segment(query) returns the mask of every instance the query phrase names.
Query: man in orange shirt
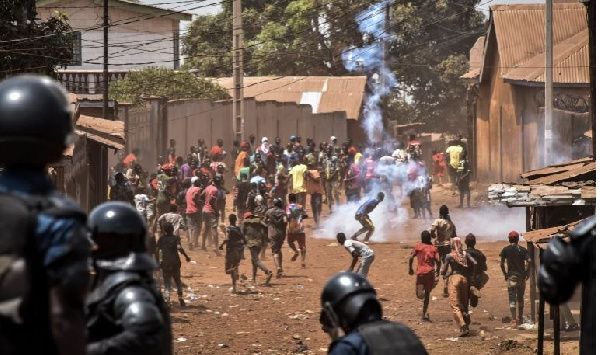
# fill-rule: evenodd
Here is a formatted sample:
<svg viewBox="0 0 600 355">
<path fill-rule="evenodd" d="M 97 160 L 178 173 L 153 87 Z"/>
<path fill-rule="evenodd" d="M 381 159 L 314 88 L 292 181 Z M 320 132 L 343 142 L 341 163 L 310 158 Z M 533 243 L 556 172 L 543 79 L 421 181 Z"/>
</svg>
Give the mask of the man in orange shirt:
<svg viewBox="0 0 600 355">
<path fill-rule="evenodd" d="M 241 150 L 238 155 L 235 162 L 234 171 L 234 176 L 237 177 L 240 175 L 240 171 L 244 166 L 244 161 L 247 156 L 248 158 L 248 151 L 250 147 L 250 145 L 247 141 L 243 141 L 241 144 L 240 148 Z"/>
<path fill-rule="evenodd" d="M 134 163 L 137 163 L 137 157 L 139 154 L 139 150 L 138 148 L 134 148 L 131 153 L 130 153 L 123 159 L 123 163 L 127 166 L 128 169 L 132 169 Z"/>
</svg>

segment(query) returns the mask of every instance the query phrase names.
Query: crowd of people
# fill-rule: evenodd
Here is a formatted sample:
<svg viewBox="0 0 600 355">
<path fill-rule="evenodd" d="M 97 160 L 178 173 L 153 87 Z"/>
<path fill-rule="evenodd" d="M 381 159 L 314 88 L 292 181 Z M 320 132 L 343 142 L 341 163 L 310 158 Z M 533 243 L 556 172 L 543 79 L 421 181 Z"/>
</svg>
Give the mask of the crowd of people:
<svg viewBox="0 0 600 355">
<path fill-rule="evenodd" d="M 354 148 L 350 140 L 338 148 L 335 136 L 316 151 L 313 141 L 302 147 L 300 137 L 293 137 L 282 152 L 277 138 L 272 146 L 265 137 L 255 150 L 252 137 L 233 149 L 235 175 L 234 208 L 221 232 L 226 236 L 219 245 L 219 221 L 224 222 L 226 191 L 224 186 L 225 156 L 222 139 L 208 151 L 202 144 L 192 148 L 186 160 L 175 155 L 175 142 L 171 142 L 166 159 L 159 158 L 155 174 L 148 174 L 138 163 L 138 152 L 134 150 L 116 167 L 109 193 L 110 201 L 98 205 L 87 215 L 73 201 L 58 192 L 47 175 L 47 164 L 57 161 L 68 146 L 73 129 L 68 101 L 63 88 L 52 79 L 35 76 L 19 76 L 0 82 L 0 220 L 3 230 L 0 252 L 0 347 L 2 354 L 173 354 L 173 345 L 169 307 L 171 278 L 175 280 L 180 303 L 183 307 L 180 254 L 190 260 L 182 245 L 182 236 L 190 248 L 213 248 L 217 256 L 226 245 L 225 272 L 232 277 L 233 293 L 241 276 L 238 269 L 246 248 L 250 249 L 254 283 L 258 268 L 266 274 L 265 283 L 283 275 L 282 247 L 286 237 L 295 261 L 299 257 L 306 268 L 306 235 L 304 229 L 306 195 L 310 195 L 315 222 L 320 222 L 320 202 L 323 194 L 331 212 L 339 202 L 339 189 L 344 188 L 349 199 L 367 197 L 354 216 L 363 226 L 349 241 L 342 232 L 336 238 L 353 257 L 349 271 L 336 274 L 323 286 L 320 320 L 323 330 L 333 338 L 329 354 L 426 354 L 426 349 L 413 332 L 403 325 L 385 320 L 375 289 L 366 278 L 376 255 L 366 243 L 374 229 L 368 215 L 386 198 L 389 212 L 394 212 L 393 187 L 415 191 L 415 182 L 421 178 L 420 146 L 413 136 L 406 149 L 396 145 L 391 153 L 382 147 Z M 409 273 L 413 274 L 413 258 L 417 259 L 416 295 L 423 300 L 423 319 L 428 319 L 429 296 L 440 274 L 445 278 L 444 294 L 448 296 L 461 335 L 469 335 L 469 304 L 474 308 L 488 279 L 485 254 L 475 248 L 476 239 L 472 234 L 465 237 L 466 251 L 446 206 L 441 207 L 437 218 L 410 255 Z M 594 277 L 595 218 L 590 218 L 573 233 L 573 242 L 556 241 L 545 256 L 540 286 L 555 304 L 568 299 L 578 281 L 582 281 L 587 307 L 594 304 Z M 530 266 L 528 252 L 518 244 L 519 232 L 510 232 L 509 243 L 500 254 L 502 271 L 507 284 L 512 318 L 518 324 L 523 321 L 523 296 Z M 586 317 L 585 350 L 595 348 L 594 323 Z M 260 256 L 269 245 L 276 268 L 275 274 L 262 264 Z M 161 266 L 166 299 L 160 294 L 152 273 Z M 368 233 L 362 242 L 356 240 L 361 233 Z M 351 272 L 360 259 L 359 273 Z"/>
</svg>

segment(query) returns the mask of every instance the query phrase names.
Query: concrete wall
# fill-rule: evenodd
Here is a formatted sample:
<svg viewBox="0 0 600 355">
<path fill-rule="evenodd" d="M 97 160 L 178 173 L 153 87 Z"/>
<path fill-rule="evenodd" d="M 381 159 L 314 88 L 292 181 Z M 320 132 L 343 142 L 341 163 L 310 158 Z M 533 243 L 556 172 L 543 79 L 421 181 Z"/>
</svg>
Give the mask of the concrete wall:
<svg viewBox="0 0 600 355">
<path fill-rule="evenodd" d="M 116 25 L 109 27 L 109 63 L 119 69 L 139 69 L 144 67 L 153 66 L 175 68 L 174 53 L 174 39 L 179 33 L 179 21 L 163 17 L 147 19 L 151 15 L 134 12 L 112 6 L 108 9 L 111 23 Z M 82 58 L 83 64 L 79 66 L 68 66 L 67 69 L 102 69 L 103 53 L 103 32 L 101 27 L 103 12 L 102 6 L 90 0 L 61 0 L 45 7 L 38 7 L 38 17 L 44 19 L 51 17 L 55 10 L 66 14 L 74 31 L 80 31 L 82 38 Z M 136 21 L 128 24 L 124 23 L 130 21 Z"/>
<path fill-rule="evenodd" d="M 197 145 L 198 139 L 203 139 L 209 147 L 216 144 L 216 139 L 223 138 L 225 151 L 229 152 L 233 146 L 232 103 L 225 101 L 218 102 L 202 99 L 181 100 L 166 102 L 159 99 L 149 99 L 145 108 L 123 108 L 119 115 L 125 122 L 126 139 L 129 150 L 140 148 L 140 162 L 145 169 L 153 170 L 158 156 L 165 154 L 170 139 L 176 139 L 176 154 L 185 157 L 191 145 Z M 285 144 L 290 135 L 299 135 L 304 139 L 311 137 L 317 142 L 328 141 L 331 135 L 335 135 L 341 143 L 348 138 L 346 112 L 313 114 L 311 106 L 271 101 L 259 102 L 252 99 L 245 99 L 245 125 L 244 134 L 246 138 L 252 134 L 257 138 L 255 144 L 259 144 L 262 137 L 267 136 L 272 143 L 278 135 Z M 227 165 L 231 166 L 232 158 L 230 155 L 226 160 Z"/>
</svg>

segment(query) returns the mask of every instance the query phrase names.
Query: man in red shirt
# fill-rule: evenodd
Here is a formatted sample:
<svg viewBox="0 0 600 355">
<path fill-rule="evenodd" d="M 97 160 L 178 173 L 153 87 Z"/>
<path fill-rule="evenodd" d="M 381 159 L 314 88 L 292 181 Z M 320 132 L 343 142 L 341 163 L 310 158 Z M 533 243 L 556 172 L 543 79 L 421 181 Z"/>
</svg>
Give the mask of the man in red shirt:
<svg viewBox="0 0 600 355">
<path fill-rule="evenodd" d="M 202 250 L 206 250 L 206 239 L 211 232 L 211 237 L 213 241 L 216 255 L 220 257 L 218 238 L 218 233 L 217 229 L 218 223 L 218 213 L 217 202 L 219 186 L 219 180 L 213 178 L 210 185 L 205 188 L 200 197 L 204 199 L 204 205 L 202 211 L 204 229 L 202 237 Z"/>
<path fill-rule="evenodd" d="M 431 244 L 431 235 L 429 231 L 423 231 L 421 234 L 421 243 L 417 244 L 411 254 L 409 262 L 409 275 L 413 275 L 414 271 L 412 266 L 414 257 L 417 257 L 417 267 L 416 290 L 417 299 L 423 299 L 423 305 L 422 320 L 429 321 L 429 315 L 427 312 L 430 294 L 436 283 L 439 276 L 441 264 L 439 254 L 436 247 Z"/>
<path fill-rule="evenodd" d="M 198 240 L 202 226 L 202 215 L 200 209 L 202 205 L 200 198 L 202 192 L 200 179 L 196 177 L 191 178 L 192 186 L 187 191 L 185 196 L 186 202 L 186 210 L 187 220 L 189 224 L 188 239 L 189 247 L 192 251 L 194 247 L 198 247 Z"/>
</svg>

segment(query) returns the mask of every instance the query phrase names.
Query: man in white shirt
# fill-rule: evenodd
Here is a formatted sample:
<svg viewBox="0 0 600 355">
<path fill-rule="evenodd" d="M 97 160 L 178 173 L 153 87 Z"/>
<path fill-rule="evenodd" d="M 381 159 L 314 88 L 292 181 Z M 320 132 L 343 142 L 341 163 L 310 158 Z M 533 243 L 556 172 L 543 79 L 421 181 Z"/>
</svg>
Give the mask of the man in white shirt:
<svg viewBox="0 0 600 355">
<path fill-rule="evenodd" d="M 346 239 L 345 233 L 337 233 L 337 240 L 339 244 L 344 246 L 344 247 L 351 255 L 353 257 L 351 265 L 348 271 L 353 272 L 353 271 L 358 260 L 360 257 L 360 264 L 357 273 L 365 277 L 367 277 L 370 267 L 374 260 L 375 256 L 374 251 L 365 244 L 354 240 Z"/>
</svg>

